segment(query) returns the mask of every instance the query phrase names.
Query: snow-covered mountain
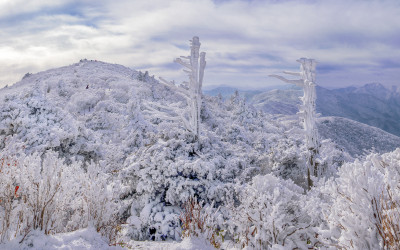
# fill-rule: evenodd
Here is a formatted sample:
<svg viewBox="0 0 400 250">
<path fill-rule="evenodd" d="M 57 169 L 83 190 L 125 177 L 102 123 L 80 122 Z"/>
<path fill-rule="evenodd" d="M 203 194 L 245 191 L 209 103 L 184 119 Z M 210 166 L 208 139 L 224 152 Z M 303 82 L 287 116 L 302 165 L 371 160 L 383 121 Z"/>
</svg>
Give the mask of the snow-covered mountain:
<svg viewBox="0 0 400 250">
<path fill-rule="evenodd" d="M 203 93 L 210 96 L 216 96 L 220 95 L 224 98 L 228 98 L 234 94 L 237 90 L 241 97 L 242 97 L 247 101 L 252 100 L 253 96 L 272 90 L 277 90 L 275 89 L 282 90 L 290 89 L 294 88 L 291 85 L 287 84 L 284 84 L 280 85 L 270 86 L 255 90 L 247 90 L 226 86 L 213 87 L 209 88 L 203 90 Z"/>
<path fill-rule="evenodd" d="M 20 82 L 0 90 L 0 147 L 5 152 L 21 152 L 28 155 L 37 152 L 54 151 L 68 163 L 77 160 L 87 165 L 94 161 L 109 177 L 109 182 L 120 185 L 120 194 L 122 198 L 121 219 L 130 224 L 125 234 L 134 239 L 179 239 L 180 227 L 177 223 L 182 204 L 194 195 L 206 203 L 226 204 L 232 196 L 234 183 L 242 183 L 258 173 L 272 173 L 297 180 L 299 184 L 303 183 L 305 151 L 301 129 L 288 132 L 289 128 L 270 115 L 259 112 L 236 94 L 225 101 L 217 97 L 204 96 L 201 117 L 201 132 L 198 142 L 179 119 L 168 119 L 164 117 L 185 115 L 185 99 L 173 90 L 149 76 L 122 66 L 89 60 L 83 60 L 75 64 L 26 76 Z M 342 153 L 331 143 L 323 143 L 322 150 L 328 152 L 328 158 L 335 154 L 340 158 Z M 175 107 L 181 114 L 172 113 L 167 107 Z"/>
<path fill-rule="evenodd" d="M 296 115 L 267 114 L 250 105 L 236 92 L 225 100 L 218 96 L 202 96 L 200 131 L 199 136 L 186 126 L 188 101 L 180 94 L 187 86 L 178 87 L 161 83 L 148 75 L 119 65 L 89 60 L 82 60 L 76 64 L 25 76 L 20 82 L 0 90 L 0 199 L 0 249 L 10 239 L 10 246 L 22 246 L 19 241 L 30 247 L 57 246 L 79 237 L 83 244 L 100 239 L 92 236 L 99 232 L 110 238 L 99 245 L 126 243 L 131 247 L 140 246 L 131 240 L 177 240 L 183 234 L 182 230 L 191 230 L 214 245 L 222 243 L 222 233 L 229 236 L 231 246 L 265 248 L 272 246 L 307 249 L 311 247 L 337 244 L 331 238 L 338 235 L 337 221 L 343 221 L 343 216 L 334 212 L 349 208 L 341 191 L 350 192 L 354 182 L 363 186 L 365 173 L 380 177 L 372 182 L 387 188 L 386 177 L 398 173 L 391 168 L 381 169 L 385 164 L 398 166 L 399 151 L 380 156 L 372 155 L 363 162 L 354 160 L 352 156 L 374 149 L 381 153 L 398 147 L 398 138 L 381 130 L 343 118 L 328 117 L 319 119 L 318 126 L 322 138 L 317 159 L 319 176 L 326 177 L 339 176 L 340 191 L 334 179 L 321 178 L 311 190 L 305 193 L 308 155 L 303 130 Z M 275 91 L 268 99 L 290 99 L 297 94 Z M 358 188 L 362 194 L 350 200 L 357 202 L 365 196 L 364 190 L 372 193 L 377 187 Z M 192 218 L 205 223 L 202 232 Z M 186 217 L 190 208 L 197 209 L 193 215 Z M 373 172 L 362 169 L 374 164 Z M 60 237 L 48 237 L 43 234 L 58 234 Z M 76 232 L 91 225 L 95 227 Z M 328 238 L 316 238 L 323 234 Z M 352 212 L 346 218 L 352 219 Z"/>
<path fill-rule="evenodd" d="M 400 147 L 400 137 L 394 135 L 378 128 L 345 118 L 339 117 L 320 117 L 317 124 L 320 136 L 325 139 L 330 139 L 340 146 L 353 156 L 366 154 L 368 152 L 390 152 Z"/>
<path fill-rule="evenodd" d="M 358 88 L 352 87 L 330 90 L 317 86 L 317 100 L 316 104 L 317 112 L 324 116 L 335 116 L 347 118 L 353 120 L 379 128 L 395 135 L 400 136 L 400 102 L 399 87 L 394 86 L 390 89 L 378 83 L 371 83 Z M 278 114 L 276 113 L 291 115 L 297 113 L 300 102 L 298 97 L 302 96 L 302 91 L 297 89 L 285 89 L 283 90 L 272 90 L 255 95 L 248 101 L 252 104 L 267 113 Z"/>
<path fill-rule="evenodd" d="M 383 153 L 390 152 L 400 147 L 400 137 L 387 132 L 375 127 L 371 126 L 346 118 L 330 116 L 332 117 L 321 117 L 317 119 L 317 126 L 320 139 L 333 141 L 340 149 L 354 157 L 358 157 L 372 152 Z M 280 124 L 285 126 L 287 130 L 290 128 L 297 129 L 301 129 L 299 123 L 299 119 L 297 115 L 276 115 L 276 119 L 280 121 Z"/>
<path fill-rule="evenodd" d="M 152 77 L 119 65 L 87 60 L 83 60 L 76 64 L 27 76 L 22 80 L 10 87 L 3 88 L 0 92 L 1 113 L 0 134 L 4 148 L 6 138 L 12 135 L 12 139 L 29 153 L 47 149 L 57 150 L 62 157 L 69 158 L 73 157 L 85 161 L 94 160 L 111 168 L 111 162 L 123 164 L 130 155 L 144 145 L 152 143 L 148 133 L 158 133 L 153 124 L 157 118 L 146 113 L 146 102 L 154 101 L 166 106 L 182 98 Z M 398 115 L 400 109 L 395 109 L 398 104 L 400 108 L 399 91 L 390 91 L 379 84 L 370 84 L 360 88 L 350 88 L 331 90 L 318 87 L 317 109 L 324 115 L 332 115 L 348 117 L 355 120 L 374 116 L 374 120 L 366 121 L 378 121 L 396 128 L 397 123 L 387 121 L 393 116 Z M 391 151 L 398 146 L 397 137 L 389 135 L 380 130 L 346 119 L 331 118 L 320 121 L 319 129 L 323 138 L 329 138 L 353 155 L 360 154 L 373 148 L 381 153 Z M 247 96 L 252 96 L 250 102 L 257 108 L 273 114 L 295 114 L 298 109 L 299 97 L 303 93 L 298 88 L 272 90 L 258 94 L 250 91 Z M 214 127 L 217 120 L 215 115 L 223 117 L 222 120 L 233 119 L 233 114 L 227 116 L 222 109 L 228 109 L 228 113 L 239 112 L 246 116 L 246 112 L 251 112 L 253 117 L 257 112 L 236 96 L 231 96 L 225 102 L 239 107 L 224 107 L 224 102 L 217 97 L 205 97 L 210 108 L 203 112 L 205 117 L 215 117 L 203 120 L 208 121 L 203 125 L 205 132 Z M 270 116 L 256 118 L 266 124 L 262 125 L 273 130 L 272 134 L 284 134 L 283 124 L 274 124 L 276 119 Z M 234 94 L 235 88 L 223 88 L 225 95 Z M 359 133 L 363 134 L 351 141 L 346 134 Z M 385 110 L 393 109 L 386 117 L 375 110 Z M 208 92 L 216 95 L 221 89 Z M 242 111 L 234 111 L 241 106 Z M 349 133 L 336 133 L 345 130 Z M 296 122 L 290 126 L 298 126 Z M 221 137 L 222 142 L 227 140 Z"/>
<path fill-rule="evenodd" d="M 299 96 L 302 96 L 303 91 L 297 88 L 291 88 L 293 89 L 276 90 L 272 90 L 265 92 L 259 94 L 252 97 L 249 102 L 259 109 L 271 114 L 285 114 L 289 115 L 296 114 L 299 110 L 298 106 L 300 103 Z"/>
<path fill-rule="evenodd" d="M 234 94 L 237 89 L 232 87 L 218 87 L 213 89 L 205 90 L 203 92 L 204 94 L 212 96 L 216 96 L 220 95 L 224 98 L 228 98 Z M 247 100 L 249 100 L 255 95 L 262 93 L 264 91 L 258 90 L 251 90 L 243 91 L 244 90 L 240 91 L 240 95 L 246 99 Z"/>
<path fill-rule="evenodd" d="M 369 125 L 374 126 L 393 134 L 400 136 L 400 125 L 398 121 L 400 121 L 400 95 L 396 88 L 389 89 L 378 83 L 371 83 L 358 88 L 351 87 L 347 88 L 330 90 L 326 90 L 318 87 L 317 94 L 319 94 L 317 101 L 317 111 L 326 116 L 338 116 L 347 118 L 361 122 Z"/>
</svg>

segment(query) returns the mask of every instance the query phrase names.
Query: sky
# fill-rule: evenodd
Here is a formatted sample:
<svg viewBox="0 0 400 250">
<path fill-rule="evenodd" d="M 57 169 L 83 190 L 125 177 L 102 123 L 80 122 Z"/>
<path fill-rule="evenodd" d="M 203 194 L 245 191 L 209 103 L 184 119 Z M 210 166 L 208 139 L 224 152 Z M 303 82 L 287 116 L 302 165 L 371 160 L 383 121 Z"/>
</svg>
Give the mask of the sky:
<svg viewBox="0 0 400 250">
<path fill-rule="evenodd" d="M 378 82 L 388 86 L 400 84 L 400 1 L 344 0 L 251 0 L 104 0 L 0 0 L 0 87 L 18 82 L 26 72 L 34 73 L 75 63 L 84 58 L 120 64 L 141 71 L 148 70 L 150 74 L 179 82 L 185 79 L 181 66 L 172 62 L 174 58 L 189 55 L 189 40 L 194 36 L 200 36 L 201 50 L 206 52 L 207 65 L 203 84 L 205 88 L 221 85 L 231 86 L 243 89 L 255 89 L 282 84 L 279 80 L 267 76 L 286 70 L 296 71 L 300 68 L 296 60 L 301 57 L 312 58 L 317 61 L 317 84 L 329 88 L 336 88 Z"/>
</svg>

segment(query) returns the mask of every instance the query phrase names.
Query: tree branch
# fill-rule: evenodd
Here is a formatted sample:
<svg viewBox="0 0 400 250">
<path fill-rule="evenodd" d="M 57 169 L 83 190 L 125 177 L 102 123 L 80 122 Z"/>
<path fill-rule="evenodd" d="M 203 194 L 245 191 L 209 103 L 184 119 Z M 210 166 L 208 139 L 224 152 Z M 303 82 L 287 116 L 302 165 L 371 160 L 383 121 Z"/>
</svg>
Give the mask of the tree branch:
<svg viewBox="0 0 400 250">
<path fill-rule="evenodd" d="M 173 61 L 177 63 L 178 63 L 187 68 L 191 70 L 193 70 L 192 66 L 189 64 L 185 62 L 180 58 L 177 58 Z"/>
<path fill-rule="evenodd" d="M 297 86 L 298 86 L 302 87 L 304 84 L 303 80 L 290 80 L 278 75 L 269 75 L 270 77 L 274 77 L 279 79 L 283 81 L 288 83 L 295 84 Z"/>
<path fill-rule="evenodd" d="M 283 71 L 284 75 L 285 74 L 296 76 L 301 76 L 301 73 L 299 72 Z"/>
</svg>

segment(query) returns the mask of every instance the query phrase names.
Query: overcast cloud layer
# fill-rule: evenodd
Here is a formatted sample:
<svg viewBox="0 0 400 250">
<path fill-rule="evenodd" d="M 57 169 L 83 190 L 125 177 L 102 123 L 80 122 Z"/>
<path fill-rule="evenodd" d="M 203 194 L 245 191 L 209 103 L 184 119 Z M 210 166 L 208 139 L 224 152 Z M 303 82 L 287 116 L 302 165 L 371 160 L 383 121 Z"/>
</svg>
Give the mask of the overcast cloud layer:
<svg viewBox="0 0 400 250">
<path fill-rule="evenodd" d="M 337 87 L 375 82 L 391 85 L 400 85 L 400 1 L 357 1 L 343 0 L 321 1 L 221 1 L 202 0 L 198 1 L 178 0 L 98 0 L 94 1 L 52 0 L 31 1 L 21 0 L 0 0 L 0 86 L 17 82 L 26 72 L 36 72 L 71 64 L 85 58 L 121 64 L 139 70 L 148 70 L 152 74 L 169 79 L 181 80 L 184 76 L 180 66 L 172 62 L 175 57 L 189 54 L 189 39 L 195 35 L 199 36 L 202 44 L 201 50 L 207 52 L 207 65 L 204 85 L 230 85 L 243 88 L 257 88 L 281 83 L 277 80 L 266 76 L 284 70 L 297 70 L 296 58 L 304 57 L 315 58 L 318 62 L 317 83 L 322 86 Z"/>
</svg>

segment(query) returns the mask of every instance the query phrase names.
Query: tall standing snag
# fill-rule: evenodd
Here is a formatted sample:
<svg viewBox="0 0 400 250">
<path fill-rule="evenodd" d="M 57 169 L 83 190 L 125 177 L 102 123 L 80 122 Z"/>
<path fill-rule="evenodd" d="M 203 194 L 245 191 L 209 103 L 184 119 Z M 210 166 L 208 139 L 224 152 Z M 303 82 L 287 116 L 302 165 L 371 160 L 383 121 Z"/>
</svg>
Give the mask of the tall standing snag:
<svg viewBox="0 0 400 250">
<path fill-rule="evenodd" d="M 294 80 L 290 80 L 278 75 L 270 75 L 271 77 L 275 77 L 285 82 L 297 85 L 303 88 L 304 94 L 301 98 L 302 102 L 299 113 L 302 120 L 306 139 L 306 145 L 308 150 L 307 161 L 307 174 L 308 188 L 311 188 L 312 184 L 311 175 L 318 176 L 318 166 L 319 164 L 317 160 L 320 146 L 317 128 L 315 123 L 316 117 L 315 105 L 316 97 L 315 83 L 316 69 L 316 63 L 314 59 L 301 58 L 296 61 L 300 63 L 300 72 L 293 72 L 283 71 L 283 73 L 301 77 L 301 79 Z"/>
<path fill-rule="evenodd" d="M 184 116 L 180 114 L 180 118 L 183 122 L 185 128 L 195 134 L 197 141 L 200 135 L 200 123 L 201 117 L 200 117 L 202 101 L 202 86 L 204 74 L 204 70 L 206 65 L 205 57 L 206 53 L 204 52 L 199 53 L 200 46 L 199 37 L 194 36 L 191 42 L 191 51 L 190 56 L 182 56 L 174 60 L 174 62 L 178 63 L 185 67 L 184 71 L 188 74 L 189 78 L 189 82 L 184 82 L 182 87 L 175 86 L 172 82 L 168 82 L 160 77 L 160 80 L 169 87 L 174 89 L 179 94 L 184 97 L 187 101 L 189 106 L 189 112 L 188 119 Z"/>
</svg>

